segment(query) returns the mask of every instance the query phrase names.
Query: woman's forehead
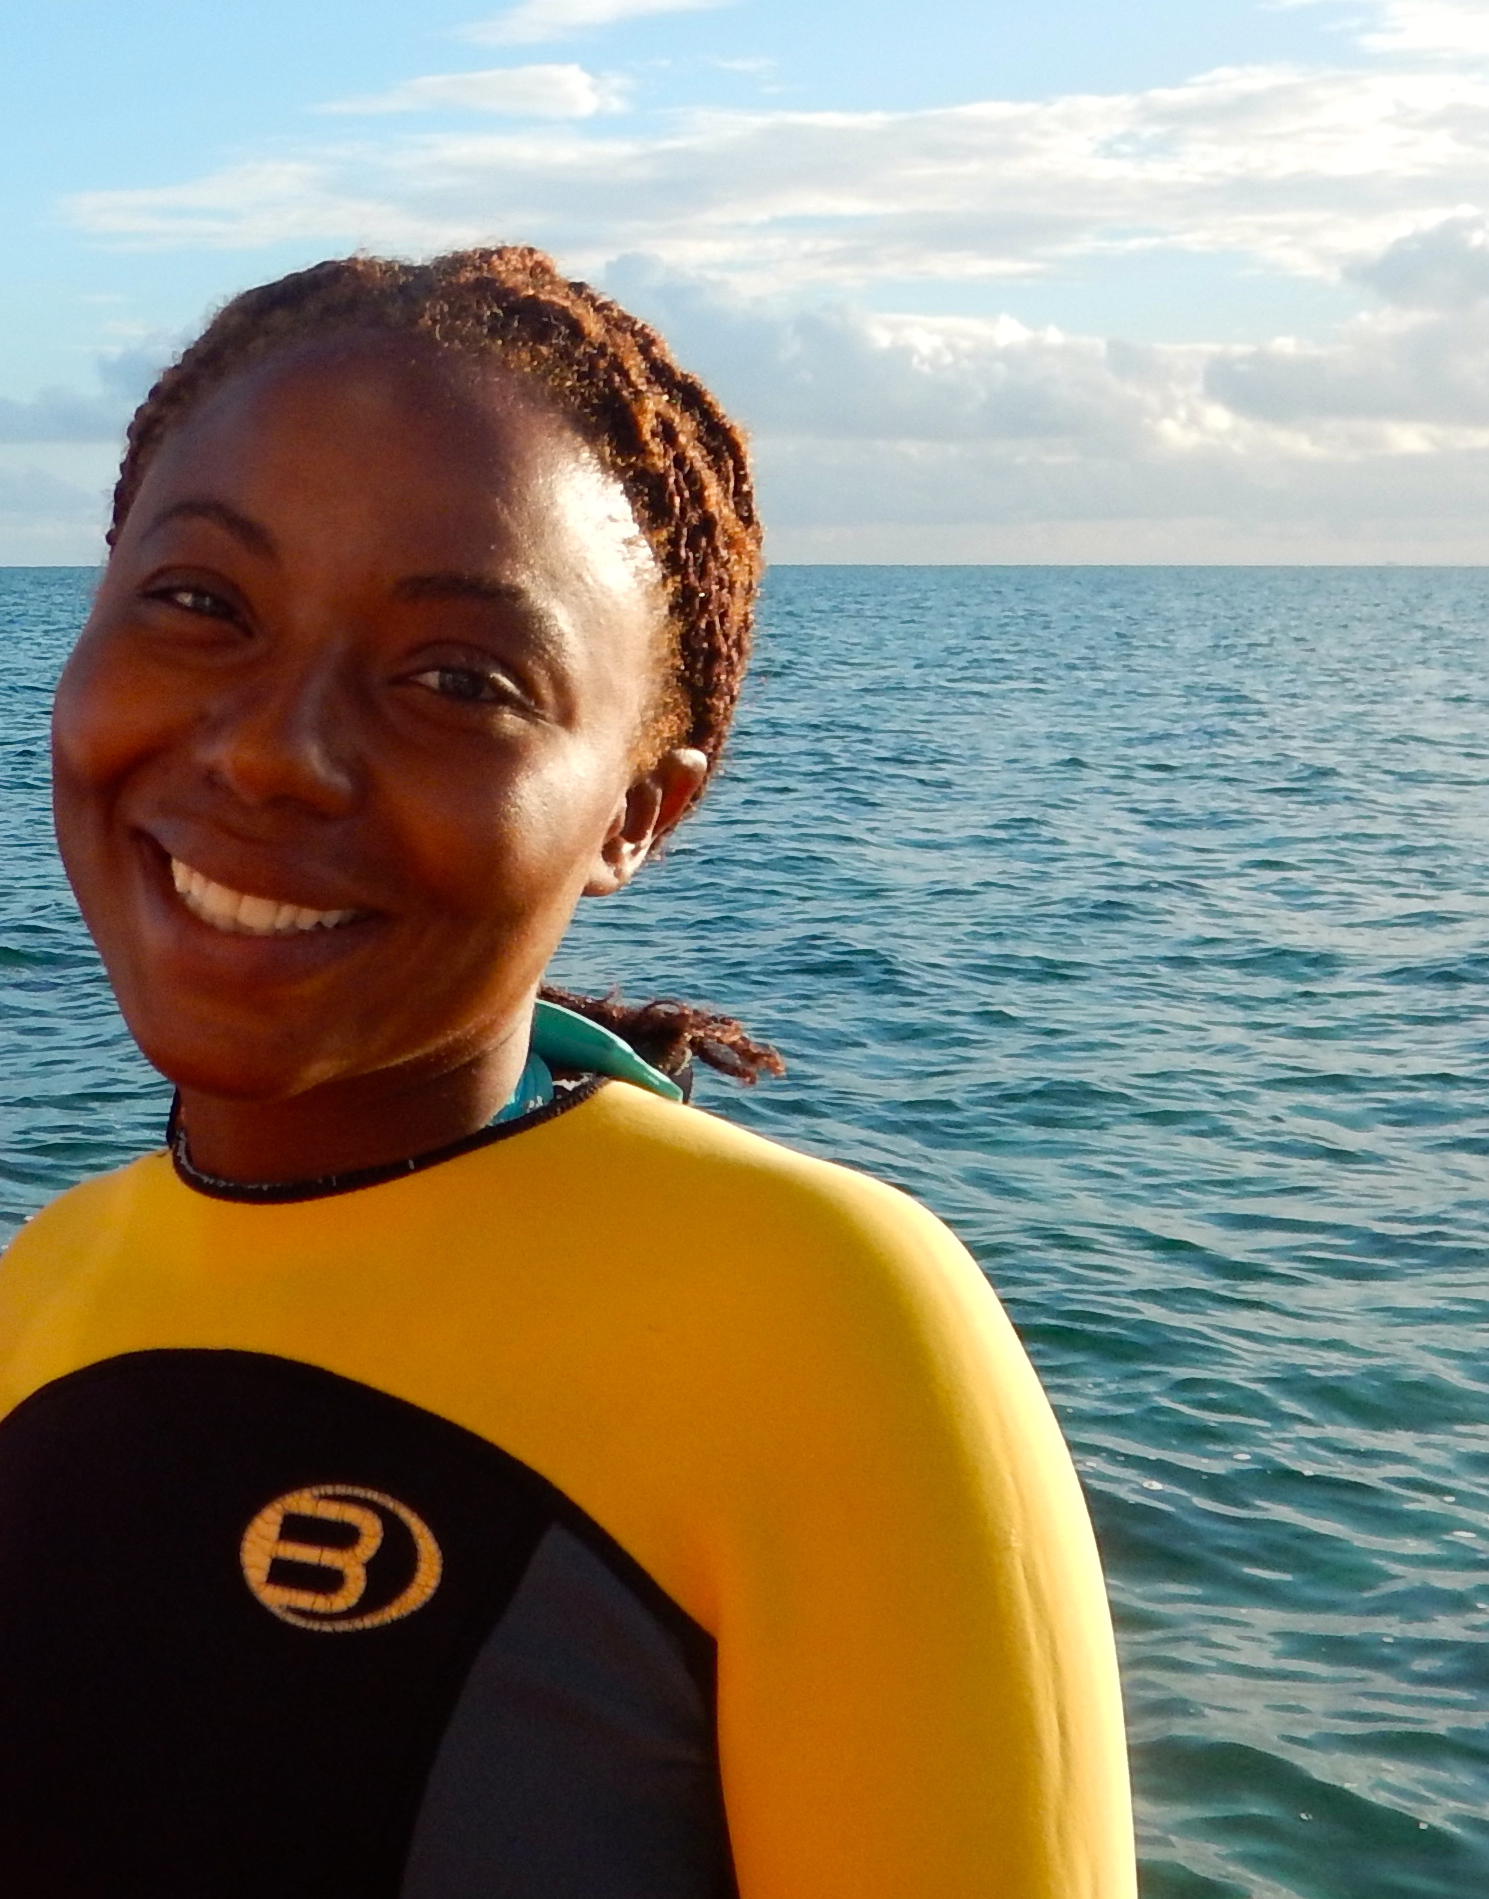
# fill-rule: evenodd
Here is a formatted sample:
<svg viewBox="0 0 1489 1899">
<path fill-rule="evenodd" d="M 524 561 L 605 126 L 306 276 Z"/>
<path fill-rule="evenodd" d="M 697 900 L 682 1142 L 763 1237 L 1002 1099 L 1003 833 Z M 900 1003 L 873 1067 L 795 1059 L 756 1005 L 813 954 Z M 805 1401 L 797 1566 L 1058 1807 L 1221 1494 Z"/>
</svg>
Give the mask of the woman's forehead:
<svg viewBox="0 0 1489 1899">
<path fill-rule="evenodd" d="M 586 590 L 643 589 L 660 600 L 656 563 L 621 484 L 544 389 L 530 376 L 436 348 L 416 338 L 352 335 L 288 347 L 228 378 L 167 436 L 131 511 L 146 522 L 198 491 L 293 539 L 332 529 L 344 551 L 438 553 L 444 560 L 520 554 L 541 567 L 561 566 Z"/>
<path fill-rule="evenodd" d="M 299 453 L 368 456 L 367 479 L 374 479 L 383 461 L 451 482 L 531 473 L 535 463 L 597 459 L 580 431 L 540 383 L 494 359 L 486 363 L 415 337 L 354 333 L 290 344 L 240 368 L 207 394 L 166 436 L 158 459 L 225 455 L 237 461 L 260 444 L 292 438 Z"/>
</svg>

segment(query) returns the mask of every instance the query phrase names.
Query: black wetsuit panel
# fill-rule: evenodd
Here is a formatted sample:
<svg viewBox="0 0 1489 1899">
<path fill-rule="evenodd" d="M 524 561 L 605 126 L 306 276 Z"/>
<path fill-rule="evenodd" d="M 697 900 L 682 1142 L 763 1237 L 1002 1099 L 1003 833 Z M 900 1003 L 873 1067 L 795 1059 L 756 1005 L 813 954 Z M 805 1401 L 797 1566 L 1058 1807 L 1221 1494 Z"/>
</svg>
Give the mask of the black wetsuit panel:
<svg viewBox="0 0 1489 1899">
<path fill-rule="evenodd" d="M 0 1423 L 0 1888 L 13 1899 L 475 1899 L 717 1899 L 733 1890 L 717 1775 L 710 1640 L 605 1534 L 537 1474 L 475 1434 L 367 1386 L 288 1360 L 237 1351 L 158 1350 L 112 1357 L 44 1386 Z"/>
</svg>

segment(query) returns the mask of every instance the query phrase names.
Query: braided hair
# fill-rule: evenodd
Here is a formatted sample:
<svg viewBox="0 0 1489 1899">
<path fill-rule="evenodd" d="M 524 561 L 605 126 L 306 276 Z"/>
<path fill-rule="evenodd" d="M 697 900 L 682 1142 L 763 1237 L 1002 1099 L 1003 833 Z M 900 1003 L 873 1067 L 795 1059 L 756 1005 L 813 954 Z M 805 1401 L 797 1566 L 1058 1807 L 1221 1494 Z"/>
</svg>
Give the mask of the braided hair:
<svg viewBox="0 0 1489 1899">
<path fill-rule="evenodd" d="M 761 564 L 761 534 L 743 437 L 704 385 L 679 367 L 657 332 L 584 283 L 565 279 L 547 256 L 528 246 L 505 246 L 457 251 L 419 265 L 360 254 L 319 264 L 233 297 L 156 383 L 130 423 L 107 537 L 112 547 L 164 438 L 224 382 L 283 348 L 344 334 L 403 335 L 534 378 L 588 441 L 620 484 L 655 557 L 664 592 L 671 645 L 670 676 L 653 717 L 652 744 L 696 746 L 714 766 L 722 752 L 746 670 Z M 733 1020 L 672 1000 L 628 1008 L 616 995 L 591 999 L 549 989 L 543 992 L 614 1029 L 667 1072 L 683 1073 L 694 1056 L 746 1082 L 784 1069 L 776 1051 L 754 1041 Z"/>
</svg>

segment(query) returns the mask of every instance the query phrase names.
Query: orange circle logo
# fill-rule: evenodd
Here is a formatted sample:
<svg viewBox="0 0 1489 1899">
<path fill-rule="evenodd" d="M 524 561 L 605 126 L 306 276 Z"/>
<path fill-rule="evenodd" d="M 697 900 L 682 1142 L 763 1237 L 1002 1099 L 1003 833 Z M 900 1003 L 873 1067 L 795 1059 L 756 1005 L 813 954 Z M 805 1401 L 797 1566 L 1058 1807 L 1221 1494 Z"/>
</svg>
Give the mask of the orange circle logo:
<svg viewBox="0 0 1489 1899">
<path fill-rule="evenodd" d="M 432 1598 L 442 1577 L 442 1556 L 433 1534 L 412 1509 L 385 1493 L 359 1486 L 328 1484 L 297 1489 L 276 1499 L 256 1515 L 241 1538 L 240 1561 L 245 1581 L 256 1599 L 276 1617 L 297 1627 L 324 1632 L 347 1632 L 381 1627 L 412 1614 Z"/>
</svg>

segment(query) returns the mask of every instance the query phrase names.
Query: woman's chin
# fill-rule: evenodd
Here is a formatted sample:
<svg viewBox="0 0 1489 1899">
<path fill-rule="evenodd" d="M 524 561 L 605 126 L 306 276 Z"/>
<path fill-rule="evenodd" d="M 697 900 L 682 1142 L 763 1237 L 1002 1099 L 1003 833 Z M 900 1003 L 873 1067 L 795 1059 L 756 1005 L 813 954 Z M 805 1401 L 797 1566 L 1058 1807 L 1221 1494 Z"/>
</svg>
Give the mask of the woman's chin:
<svg viewBox="0 0 1489 1899">
<path fill-rule="evenodd" d="M 340 1063 L 310 1058 L 304 1045 L 294 1048 L 256 1043 L 255 1038 L 189 1038 L 167 1032 L 160 1035 L 143 1034 L 130 1025 L 148 1061 L 182 1093 L 236 1103 L 272 1105 L 304 1096 L 342 1077 Z"/>
</svg>

